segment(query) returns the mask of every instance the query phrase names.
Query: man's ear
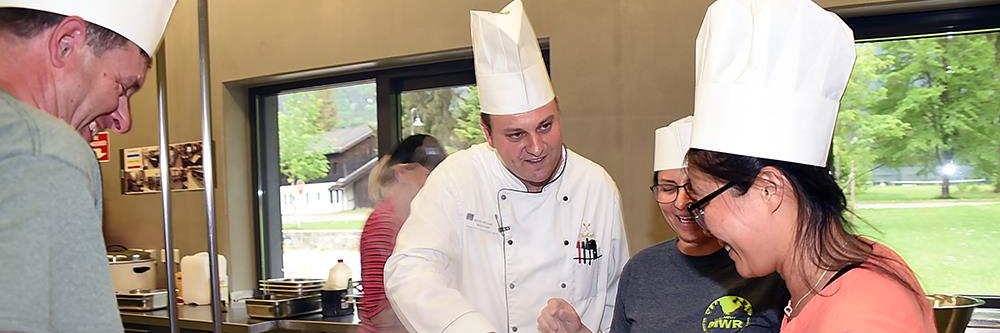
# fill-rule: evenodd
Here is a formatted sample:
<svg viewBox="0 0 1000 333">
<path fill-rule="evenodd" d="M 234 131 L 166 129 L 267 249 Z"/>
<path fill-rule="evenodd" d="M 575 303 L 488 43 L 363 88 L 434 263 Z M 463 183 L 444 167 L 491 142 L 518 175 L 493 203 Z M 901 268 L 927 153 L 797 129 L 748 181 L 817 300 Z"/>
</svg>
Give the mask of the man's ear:
<svg viewBox="0 0 1000 333">
<path fill-rule="evenodd" d="M 493 141 L 491 130 L 487 126 L 481 119 L 479 123 L 481 128 L 487 142 L 490 146 L 495 148 Z"/>
<path fill-rule="evenodd" d="M 50 31 L 47 44 L 50 62 L 55 68 L 62 68 L 66 66 L 66 62 L 70 57 L 80 54 L 85 49 L 87 36 L 87 22 L 76 16 L 70 16 L 65 18 Z"/>
<path fill-rule="evenodd" d="M 758 176 L 758 183 L 763 201 L 771 212 L 775 212 L 782 205 L 786 193 L 791 190 L 790 183 L 781 171 L 776 168 L 771 166 L 763 167 Z"/>
</svg>

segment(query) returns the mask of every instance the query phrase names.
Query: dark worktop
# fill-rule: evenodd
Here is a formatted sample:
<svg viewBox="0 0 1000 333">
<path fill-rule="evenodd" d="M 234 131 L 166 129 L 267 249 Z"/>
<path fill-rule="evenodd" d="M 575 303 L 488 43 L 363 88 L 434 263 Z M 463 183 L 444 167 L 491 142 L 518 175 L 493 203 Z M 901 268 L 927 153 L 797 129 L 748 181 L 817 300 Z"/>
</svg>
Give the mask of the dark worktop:
<svg viewBox="0 0 1000 333">
<path fill-rule="evenodd" d="M 237 333 L 288 332 L 339 332 L 352 333 L 357 330 L 358 320 L 356 315 L 330 318 L 323 318 L 320 314 L 316 314 L 284 319 L 267 320 L 250 318 L 247 314 L 245 305 L 241 303 L 236 303 L 224 314 L 223 331 Z M 210 306 L 194 306 L 184 305 L 178 307 L 178 326 L 185 329 L 207 331 L 212 331 L 212 312 Z M 161 327 L 169 327 L 167 309 L 143 312 L 122 310 L 121 315 L 124 324 L 143 325 Z"/>
<path fill-rule="evenodd" d="M 241 303 L 237 303 L 227 312 L 223 313 L 225 319 L 223 327 L 223 332 L 244 333 L 285 332 L 341 332 L 352 333 L 357 331 L 358 320 L 356 316 L 349 316 L 329 318 L 323 318 L 320 314 L 316 314 L 286 319 L 264 320 L 247 317 L 245 306 Z M 212 331 L 211 308 L 207 306 L 185 306 L 178 307 L 179 318 L 178 323 L 181 328 L 193 330 Z M 966 333 L 1000 333 L 1000 309 L 978 308 L 975 312 Z M 168 327 L 167 310 L 149 311 L 151 312 L 121 311 L 123 323 L 164 327 Z"/>
</svg>

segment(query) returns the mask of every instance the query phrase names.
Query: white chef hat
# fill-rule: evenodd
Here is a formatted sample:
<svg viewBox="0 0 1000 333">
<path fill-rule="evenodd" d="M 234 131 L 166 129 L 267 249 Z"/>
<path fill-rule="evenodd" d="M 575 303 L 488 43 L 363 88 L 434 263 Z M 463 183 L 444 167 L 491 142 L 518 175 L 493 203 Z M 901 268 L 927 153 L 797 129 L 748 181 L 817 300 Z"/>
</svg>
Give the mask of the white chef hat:
<svg viewBox="0 0 1000 333">
<path fill-rule="evenodd" d="M 520 0 L 514 0 L 498 13 L 482 11 L 470 11 L 471 29 L 476 79 L 479 90 L 481 109 L 483 113 L 498 115 L 522 113 L 536 109 L 552 101 L 555 97 L 546 68 L 539 48 L 538 41 Z"/>
<path fill-rule="evenodd" d="M 852 32 L 840 18 L 808 0 L 718 0 L 709 7 L 696 41 L 696 92 L 693 130 L 691 147 L 708 150 L 825 167 L 841 98 L 849 78 L 855 58 L 855 49 Z"/>
<path fill-rule="evenodd" d="M 694 117 L 688 116 L 673 122 L 667 126 L 659 128 L 655 132 L 654 164 L 653 169 L 654 172 L 664 170 L 686 168 L 685 156 L 690 146 L 691 130 Z"/>
<path fill-rule="evenodd" d="M 67 16 L 78 16 L 87 21 L 115 32 L 133 42 L 149 55 L 153 55 L 161 39 L 176 0 L 0 0 L 0 7 L 13 7 L 39 10 Z"/>
</svg>

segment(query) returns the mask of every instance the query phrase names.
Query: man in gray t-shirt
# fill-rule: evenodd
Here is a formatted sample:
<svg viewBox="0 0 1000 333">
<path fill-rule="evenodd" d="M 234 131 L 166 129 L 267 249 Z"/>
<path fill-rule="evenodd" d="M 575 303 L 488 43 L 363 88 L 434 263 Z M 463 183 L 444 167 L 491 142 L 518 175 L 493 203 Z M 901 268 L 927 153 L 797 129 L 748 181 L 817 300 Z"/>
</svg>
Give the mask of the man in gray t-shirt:
<svg viewBox="0 0 1000 333">
<path fill-rule="evenodd" d="M 726 250 L 716 239 L 702 231 L 685 207 L 693 201 L 688 192 L 689 181 L 685 169 L 685 155 L 689 146 L 692 117 L 686 117 L 656 131 L 652 192 L 667 223 L 677 234 L 677 238 L 657 244 L 638 253 L 626 264 L 622 273 L 612 323 L 611 331 L 618 333 L 658 332 L 753 333 L 776 333 L 780 331 L 782 309 L 790 298 L 784 283 L 777 274 L 753 279 L 744 279 L 738 273 Z"/>
<path fill-rule="evenodd" d="M 121 332 L 122 328 L 111 283 L 102 234 L 102 200 L 98 165 L 86 142 L 68 126 L 58 119 L 22 103 L 0 89 L 0 143 L 0 171 L 0 233 L 0 299 L 0 331 L 34 332 Z"/>
<path fill-rule="evenodd" d="M 59 333 L 87 332 L 104 333 L 123 331 L 111 282 L 102 233 L 102 193 L 99 167 L 87 142 L 95 132 L 109 127 L 118 132 L 127 132 L 130 126 L 129 97 L 141 87 L 150 64 L 150 57 L 160 40 L 175 1 L 52 0 L 48 1 L 0 0 L 0 153 L 0 326 L 0 332 Z"/>
</svg>

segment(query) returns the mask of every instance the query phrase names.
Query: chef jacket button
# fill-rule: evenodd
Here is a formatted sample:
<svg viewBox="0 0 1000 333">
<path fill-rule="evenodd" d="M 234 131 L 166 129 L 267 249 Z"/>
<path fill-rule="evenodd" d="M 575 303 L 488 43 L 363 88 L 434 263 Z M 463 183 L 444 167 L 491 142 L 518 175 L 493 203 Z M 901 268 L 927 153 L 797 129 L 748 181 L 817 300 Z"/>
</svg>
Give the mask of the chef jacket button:
<svg viewBox="0 0 1000 333">
<path fill-rule="evenodd" d="M 562 198 L 564 202 L 568 202 L 569 198 L 568 196 L 563 196 L 563 198 Z"/>
<path fill-rule="evenodd" d="M 515 287 L 515 283 L 510 283 L 509 286 L 510 289 L 514 289 Z"/>
<path fill-rule="evenodd" d="M 570 243 L 568 240 L 564 240 L 564 246 L 568 246 Z"/>
<path fill-rule="evenodd" d="M 519 329 L 515 326 L 513 326 L 512 329 L 513 332 L 517 332 L 518 330 Z"/>
<path fill-rule="evenodd" d="M 565 288 L 567 287 L 566 283 L 562 283 L 560 284 L 561 288 Z"/>
<path fill-rule="evenodd" d="M 513 240 L 508 240 L 507 243 L 508 245 L 512 245 L 513 244 Z"/>
<path fill-rule="evenodd" d="M 501 200 L 506 200 L 506 195 L 501 195 Z"/>
</svg>

